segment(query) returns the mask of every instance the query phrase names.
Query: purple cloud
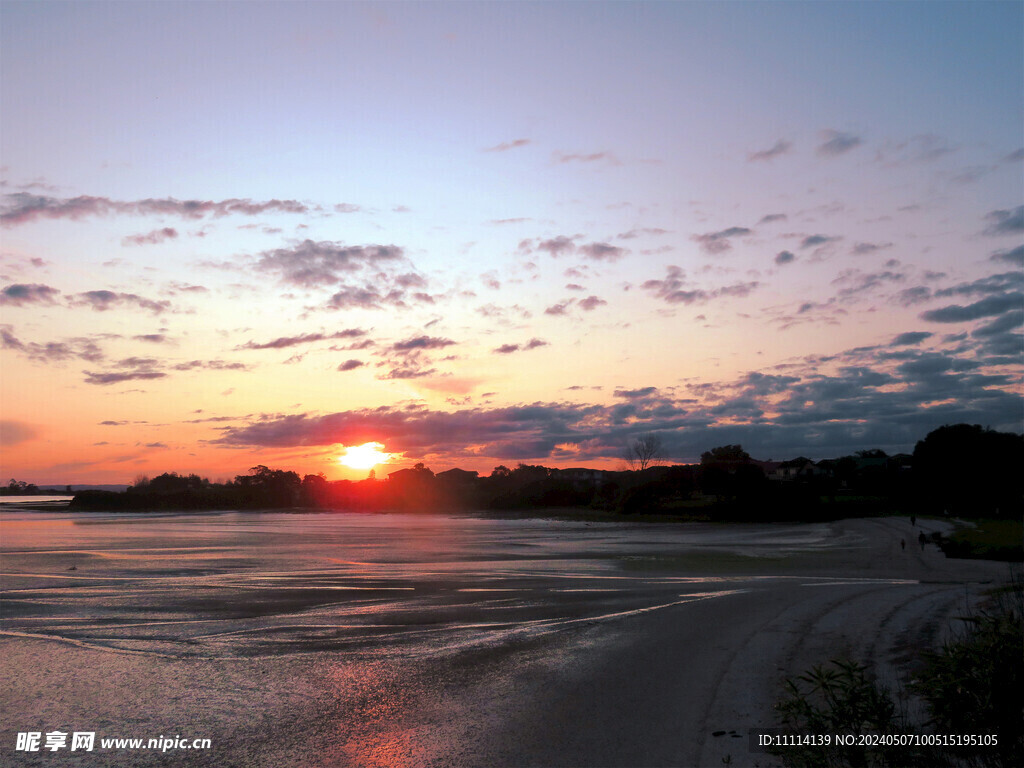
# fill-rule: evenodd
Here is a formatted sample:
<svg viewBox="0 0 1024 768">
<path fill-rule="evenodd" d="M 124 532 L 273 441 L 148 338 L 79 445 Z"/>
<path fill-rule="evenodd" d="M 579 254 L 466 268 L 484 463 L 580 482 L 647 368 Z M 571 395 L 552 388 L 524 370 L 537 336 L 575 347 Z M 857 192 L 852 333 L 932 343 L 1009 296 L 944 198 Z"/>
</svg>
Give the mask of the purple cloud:
<svg viewBox="0 0 1024 768">
<path fill-rule="evenodd" d="M 699 243 L 704 251 L 711 254 L 718 254 L 731 250 L 732 246 L 730 238 L 743 236 L 752 234 L 752 230 L 745 227 L 734 226 L 721 231 L 691 236 L 691 239 Z"/>
<path fill-rule="evenodd" d="M 832 130 L 824 130 L 821 135 L 825 141 L 817 148 L 817 153 L 822 156 L 836 156 L 841 155 L 855 148 L 863 143 L 862 139 L 854 134 Z"/>
<path fill-rule="evenodd" d="M 249 349 L 253 350 L 270 349 L 281 349 L 303 344 L 313 343 L 320 341 L 361 337 L 366 335 L 367 331 L 356 328 L 352 328 L 328 334 L 322 333 L 310 333 L 287 337 L 280 337 L 268 342 L 258 343 L 251 340 L 235 348 L 236 350 Z"/>
<path fill-rule="evenodd" d="M 513 149 L 525 146 L 531 143 L 531 139 L 521 138 L 507 142 L 503 142 L 491 147 L 484 149 L 485 152 L 504 152 Z"/>
<path fill-rule="evenodd" d="M 350 371 L 365 365 L 364 362 L 357 359 L 349 359 L 338 365 L 337 370 L 343 372 Z"/>
<path fill-rule="evenodd" d="M 368 268 L 396 263 L 404 259 L 404 252 L 399 246 L 388 245 L 346 246 L 333 242 L 315 242 L 308 239 L 290 248 L 284 248 L 263 252 L 257 263 L 257 268 L 278 274 L 284 282 L 307 288 L 340 283 L 341 278 Z"/>
<path fill-rule="evenodd" d="M 98 312 L 108 311 L 118 306 L 133 306 L 159 314 L 169 310 L 171 306 L 169 301 L 155 301 L 141 297 L 135 294 L 114 292 L 107 290 L 94 290 L 72 296 L 69 300 L 69 305 L 75 307 L 80 306 L 89 307 Z"/>
<path fill-rule="evenodd" d="M 771 147 L 767 149 L 754 152 L 747 155 L 748 162 L 767 161 L 785 153 L 789 152 L 793 145 L 790 142 L 780 139 Z"/>
<path fill-rule="evenodd" d="M 63 219 L 78 220 L 86 217 L 117 214 L 154 215 L 175 215 L 190 219 L 201 219 L 208 215 L 219 217 L 235 214 L 246 215 L 257 215 L 265 213 L 306 213 L 311 209 L 305 204 L 292 200 L 253 201 L 248 199 L 230 199 L 219 201 L 179 200 L 172 198 L 119 201 L 104 197 L 84 196 L 62 199 L 19 192 L 6 195 L 0 216 L 0 223 L 7 225 L 18 225 L 41 219 Z"/>
<path fill-rule="evenodd" d="M 32 304 L 44 304 L 51 305 L 56 303 L 56 298 L 61 292 L 54 288 L 41 284 L 11 284 L 0 291 L 0 305 L 15 306 L 20 307 Z"/>
<path fill-rule="evenodd" d="M 176 229 L 169 227 L 155 230 L 148 233 L 132 235 L 122 238 L 122 245 L 127 246 L 137 246 L 149 244 L 156 244 L 179 237 Z"/>
<path fill-rule="evenodd" d="M 100 385 L 109 385 L 121 383 L 128 381 L 151 380 L 167 377 L 165 373 L 156 371 L 109 372 L 103 373 L 95 373 L 87 371 L 83 371 L 86 377 L 84 381 L 89 384 Z"/>
</svg>

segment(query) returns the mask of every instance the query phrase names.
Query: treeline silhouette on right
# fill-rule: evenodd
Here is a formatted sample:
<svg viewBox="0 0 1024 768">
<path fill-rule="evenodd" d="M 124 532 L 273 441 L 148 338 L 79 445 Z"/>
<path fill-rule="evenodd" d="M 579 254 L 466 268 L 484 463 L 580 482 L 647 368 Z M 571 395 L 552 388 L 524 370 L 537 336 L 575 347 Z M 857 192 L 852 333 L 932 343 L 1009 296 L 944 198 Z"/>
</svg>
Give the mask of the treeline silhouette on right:
<svg viewBox="0 0 1024 768">
<path fill-rule="evenodd" d="M 535 510 L 546 508 L 581 508 L 629 516 L 684 516 L 699 520 L 817 520 L 895 512 L 1021 520 L 1024 495 L 1024 436 L 990 430 L 977 425 L 959 424 L 937 428 L 916 444 L 913 454 L 888 455 L 880 450 L 860 451 L 849 456 L 815 462 L 803 457 L 781 462 L 755 460 L 739 445 L 718 446 L 704 453 L 698 465 L 657 465 L 658 440 L 647 434 L 634 443 L 644 452 L 641 470 L 609 471 L 585 468 L 555 469 L 536 465 L 498 466 L 487 476 L 455 468 L 436 474 L 422 464 L 390 473 L 386 479 L 328 481 L 325 477 L 259 466 L 227 483 L 214 483 L 195 474 L 166 473 L 151 479 L 143 478 L 125 492 L 85 491 L 75 495 L 71 508 L 120 510 L 313 508 L 346 511 Z"/>
</svg>

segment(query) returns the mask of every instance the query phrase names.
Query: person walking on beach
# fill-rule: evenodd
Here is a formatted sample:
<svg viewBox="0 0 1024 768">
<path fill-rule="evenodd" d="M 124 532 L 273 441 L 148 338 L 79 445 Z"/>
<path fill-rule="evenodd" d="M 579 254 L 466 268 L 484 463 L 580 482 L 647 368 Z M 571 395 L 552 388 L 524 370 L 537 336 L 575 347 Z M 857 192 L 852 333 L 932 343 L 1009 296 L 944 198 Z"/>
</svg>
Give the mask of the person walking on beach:
<svg viewBox="0 0 1024 768">
<path fill-rule="evenodd" d="M 906 543 L 905 539 L 901 539 L 900 543 L 901 547 L 901 551 L 905 550 L 906 544 Z"/>
<path fill-rule="evenodd" d="M 916 515 L 911 514 L 913 515 L 910 516 L 910 520 L 912 527 L 916 525 Z"/>
<path fill-rule="evenodd" d="M 918 540 L 922 551 L 924 550 L 926 542 L 926 536 L 922 531 L 919 535 Z"/>
</svg>

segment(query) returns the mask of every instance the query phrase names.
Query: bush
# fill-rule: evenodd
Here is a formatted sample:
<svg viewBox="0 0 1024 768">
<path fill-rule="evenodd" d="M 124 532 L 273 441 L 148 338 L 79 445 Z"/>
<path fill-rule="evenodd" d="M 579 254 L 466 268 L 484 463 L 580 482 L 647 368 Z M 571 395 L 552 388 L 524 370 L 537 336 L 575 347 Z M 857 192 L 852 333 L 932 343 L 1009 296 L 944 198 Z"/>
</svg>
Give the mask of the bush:
<svg viewBox="0 0 1024 768">
<path fill-rule="evenodd" d="M 847 660 L 834 660 L 785 683 L 786 695 L 775 705 L 786 733 L 823 734 L 901 734 L 998 736 L 998 746 L 888 747 L 787 746 L 772 750 L 789 768 L 885 766 L 980 766 L 984 768 L 1009 768 L 1024 764 L 1024 584 L 1018 577 L 1009 586 L 998 591 L 992 604 L 975 615 L 965 618 L 962 630 L 938 651 L 925 653 L 923 668 L 913 676 L 909 689 L 926 703 L 931 718 L 924 724 L 910 723 L 888 691 L 874 682 L 867 667 Z"/>
</svg>

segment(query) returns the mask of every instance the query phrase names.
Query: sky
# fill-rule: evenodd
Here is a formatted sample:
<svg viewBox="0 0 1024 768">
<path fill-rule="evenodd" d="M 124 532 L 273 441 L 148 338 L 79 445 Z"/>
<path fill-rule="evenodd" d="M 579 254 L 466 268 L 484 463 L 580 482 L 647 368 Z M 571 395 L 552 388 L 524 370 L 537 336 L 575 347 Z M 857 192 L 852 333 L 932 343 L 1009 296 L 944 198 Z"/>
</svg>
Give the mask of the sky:
<svg viewBox="0 0 1024 768">
<path fill-rule="evenodd" d="M 226 479 L 261 464 L 343 480 L 367 475 L 338 464 L 347 447 L 377 441 L 392 458 L 377 475 L 421 461 L 436 471 L 530 464 L 619 468 L 628 441 L 648 432 L 661 437 L 666 462 L 693 462 L 713 446 L 739 443 L 757 459 L 826 458 L 872 448 L 904 453 L 938 425 L 965 422 L 1019 433 L 1024 417 L 1024 4 L 1016 2 L 308 3 L 4 2 L 0 20 L 0 473 L 34 483 L 124 483 L 170 470 Z"/>
</svg>

